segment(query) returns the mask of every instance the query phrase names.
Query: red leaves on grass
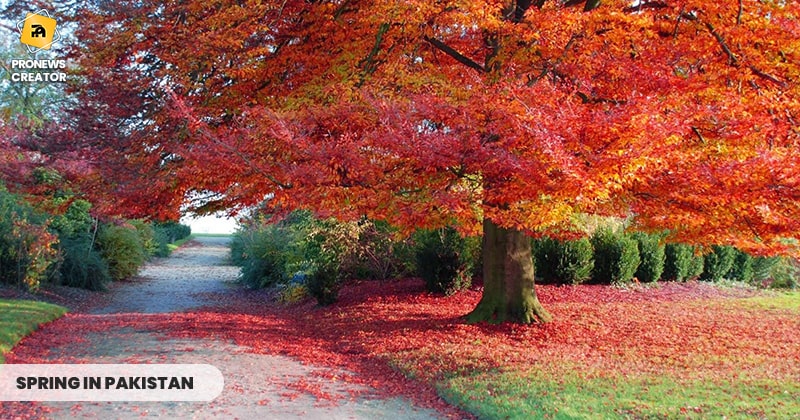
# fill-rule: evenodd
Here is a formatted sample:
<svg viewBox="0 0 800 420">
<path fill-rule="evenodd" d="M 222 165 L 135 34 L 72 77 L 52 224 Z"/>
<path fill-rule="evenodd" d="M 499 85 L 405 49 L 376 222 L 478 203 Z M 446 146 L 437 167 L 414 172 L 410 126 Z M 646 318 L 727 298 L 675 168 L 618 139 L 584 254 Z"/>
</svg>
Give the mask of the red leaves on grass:
<svg viewBox="0 0 800 420">
<path fill-rule="evenodd" d="M 321 402 L 374 395 L 369 392 L 340 395 L 325 387 L 335 380 L 374 388 L 379 396 L 402 395 L 452 416 L 464 416 L 438 398 L 433 385 L 445 375 L 492 370 L 520 370 L 535 369 L 555 375 L 566 367 L 578 367 L 588 377 L 610 374 L 667 374 L 677 378 L 793 377 L 800 375 L 800 320 L 795 312 L 776 310 L 758 310 L 741 305 L 738 299 L 754 293 L 737 289 L 722 289 L 703 283 L 666 283 L 657 288 L 623 289 L 604 286 L 538 286 L 541 301 L 553 312 L 556 321 L 542 326 L 467 324 L 459 317 L 469 311 L 481 297 L 478 289 L 447 297 L 426 294 L 419 280 L 405 280 L 391 283 L 369 282 L 351 284 L 343 289 L 339 304 L 322 308 L 309 301 L 293 306 L 281 306 L 266 299 L 263 292 L 237 291 L 218 296 L 225 306 L 191 313 L 98 315 L 70 314 L 28 338 L 7 357 L 9 363 L 68 362 L 74 359 L 85 335 L 94 332 L 113 334 L 132 329 L 162 332 L 173 337 L 231 340 L 255 353 L 288 355 L 312 366 L 333 368 L 317 370 L 300 379 L 286 379 L 284 398 L 313 395 Z M 144 354 L 129 361 L 155 361 Z M 50 354 L 49 348 L 60 348 L 59 353 Z M 412 374 L 413 381 L 396 369 Z"/>
</svg>

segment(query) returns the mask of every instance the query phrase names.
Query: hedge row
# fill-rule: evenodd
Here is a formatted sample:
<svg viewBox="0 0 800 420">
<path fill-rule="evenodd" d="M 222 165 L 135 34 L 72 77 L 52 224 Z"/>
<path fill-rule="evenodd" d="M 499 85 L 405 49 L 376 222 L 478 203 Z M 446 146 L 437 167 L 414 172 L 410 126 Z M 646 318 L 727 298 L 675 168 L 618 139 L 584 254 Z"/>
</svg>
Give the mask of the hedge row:
<svg viewBox="0 0 800 420">
<path fill-rule="evenodd" d="M 275 287 L 281 289 L 281 300 L 297 301 L 299 291 L 308 291 L 321 305 L 335 302 L 342 279 L 375 279 L 380 280 L 410 276 L 419 276 L 425 280 L 427 288 L 432 292 L 449 294 L 470 286 L 473 275 L 479 268 L 480 240 L 476 238 L 462 238 L 454 229 L 420 230 L 406 239 L 395 229 L 383 222 L 368 220 L 353 222 L 340 222 L 333 219 L 316 219 L 309 212 L 299 211 L 276 223 L 255 218 L 235 234 L 231 247 L 232 262 L 242 267 L 240 280 L 250 288 Z"/>
<path fill-rule="evenodd" d="M 601 284 L 625 284 L 632 281 L 653 282 L 660 280 L 683 281 L 697 278 L 708 281 L 719 281 L 727 279 L 751 283 L 770 281 L 776 287 L 795 287 L 794 266 L 789 259 L 777 257 L 771 258 L 755 257 L 729 246 L 711 246 L 710 251 L 704 255 L 694 246 L 678 243 L 663 244 L 663 235 L 641 233 L 625 234 L 609 229 L 600 228 L 589 238 L 562 241 L 546 237 L 533 240 L 533 256 L 536 268 L 536 275 L 541 283 L 560 284 L 578 284 L 586 282 Z"/>
<path fill-rule="evenodd" d="M 135 275 L 141 265 L 151 256 L 165 256 L 169 254 L 168 242 L 188 236 L 188 227 L 175 223 L 155 224 L 138 221 L 103 223 L 92 217 L 90 213 L 91 204 L 83 200 L 72 200 L 62 214 L 47 214 L 35 209 L 19 197 L 0 188 L 0 282 L 34 290 L 44 283 L 70 286 L 94 290 L 103 289 L 108 282 L 123 279 Z"/>
</svg>

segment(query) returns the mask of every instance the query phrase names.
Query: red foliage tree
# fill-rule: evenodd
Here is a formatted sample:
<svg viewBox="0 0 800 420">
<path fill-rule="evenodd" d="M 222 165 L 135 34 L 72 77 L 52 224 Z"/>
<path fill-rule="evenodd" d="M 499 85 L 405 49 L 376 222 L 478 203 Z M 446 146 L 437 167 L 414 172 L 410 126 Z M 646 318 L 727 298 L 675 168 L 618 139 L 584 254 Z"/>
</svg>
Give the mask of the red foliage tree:
<svg viewBox="0 0 800 420">
<path fill-rule="evenodd" d="M 174 212 L 190 191 L 205 194 L 204 209 L 233 208 L 264 202 L 278 212 L 304 207 L 345 219 L 366 216 L 409 227 L 455 224 L 466 233 L 485 232 L 484 297 L 468 318 L 475 320 L 547 321 L 551 318 L 535 297 L 528 232 L 545 230 L 568 235 L 577 213 L 633 216 L 635 229 L 670 229 L 673 238 L 698 243 L 730 243 L 761 252 L 788 251 L 785 240 L 798 232 L 798 114 L 799 6 L 793 2 L 743 0 L 711 3 L 690 0 L 638 1 L 485 1 L 439 2 L 295 1 L 192 1 L 120 1 L 79 12 L 77 57 L 87 84 L 79 86 L 83 107 L 75 111 L 74 128 L 84 150 L 91 150 L 113 192 L 117 209 L 138 215 L 160 207 Z"/>
</svg>

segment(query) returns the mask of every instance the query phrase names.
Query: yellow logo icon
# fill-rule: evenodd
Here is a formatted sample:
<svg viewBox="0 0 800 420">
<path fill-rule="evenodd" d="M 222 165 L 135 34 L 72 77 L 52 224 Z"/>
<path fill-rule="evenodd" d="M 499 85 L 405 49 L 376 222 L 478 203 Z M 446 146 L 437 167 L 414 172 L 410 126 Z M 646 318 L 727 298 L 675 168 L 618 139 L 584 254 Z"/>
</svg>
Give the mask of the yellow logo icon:
<svg viewBox="0 0 800 420">
<path fill-rule="evenodd" d="M 34 13 L 27 13 L 26 18 L 16 24 L 20 34 L 20 41 L 27 46 L 30 53 L 34 53 L 43 50 L 49 50 L 52 44 L 62 38 L 57 30 L 57 23 L 55 19 L 51 18 L 48 12 L 44 9 Z"/>
</svg>

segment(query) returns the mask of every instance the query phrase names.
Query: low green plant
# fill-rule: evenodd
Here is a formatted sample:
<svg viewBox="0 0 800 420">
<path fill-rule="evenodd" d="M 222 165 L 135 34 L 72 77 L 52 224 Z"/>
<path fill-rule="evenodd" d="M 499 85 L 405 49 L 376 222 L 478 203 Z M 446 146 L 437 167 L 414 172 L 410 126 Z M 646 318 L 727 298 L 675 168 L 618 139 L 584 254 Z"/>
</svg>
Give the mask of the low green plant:
<svg viewBox="0 0 800 420">
<path fill-rule="evenodd" d="M 680 282 L 688 280 L 693 271 L 692 265 L 695 260 L 694 249 L 691 245 L 680 243 L 670 243 L 665 245 L 665 264 L 662 276 L 666 279 Z"/>
<path fill-rule="evenodd" d="M 414 238 L 416 246 L 416 264 L 419 276 L 424 280 L 428 291 L 448 295 L 467 288 L 471 285 L 474 270 L 480 257 L 480 238 L 474 237 L 463 237 L 453 228 L 447 227 L 442 229 L 430 230 L 421 230 L 415 233 Z"/>
<path fill-rule="evenodd" d="M 584 238 L 562 241 L 547 237 L 543 237 L 534 240 L 532 245 L 535 265 L 535 273 L 542 278 L 543 283 L 572 284 L 581 284 L 590 278 L 594 267 L 593 247 L 588 238 Z"/>
<path fill-rule="evenodd" d="M 289 244 L 291 240 L 283 226 L 277 225 L 267 225 L 257 229 L 237 234 L 239 238 L 234 241 L 240 241 L 240 253 L 237 258 L 241 265 L 241 274 L 240 279 L 243 283 L 252 288 L 262 288 L 272 286 L 283 282 L 287 277 L 286 269 L 289 258 Z"/>
<path fill-rule="evenodd" d="M 597 230 L 591 238 L 594 254 L 595 263 L 593 273 L 593 282 L 608 284 L 625 284 L 632 280 L 640 261 L 637 241 L 627 235 L 605 228 Z"/>
<path fill-rule="evenodd" d="M 144 245 L 138 232 L 132 227 L 120 226 L 109 224 L 100 229 L 97 240 L 98 246 L 101 254 L 108 264 L 110 276 L 114 281 L 126 279 L 135 275 L 147 259 L 147 254 Z"/>
<path fill-rule="evenodd" d="M 635 277 L 641 282 L 654 282 L 659 280 L 664 272 L 666 259 L 665 246 L 661 242 L 661 235 L 639 232 L 633 235 L 637 243 L 641 261 L 635 273 Z"/>
<path fill-rule="evenodd" d="M 754 267 L 754 258 L 746 252 L 736 249 L 733 264 L 731 269 L 729 272 L 729 278 L 749 284 L 753 283 L 755 274 Z"/>
<path fill-rule="evenodd" d="M 104 290 L 107 283 L 112 280 L 108 265 L 99 252 L 94 248 L 90 238 L 86 235 L 71 238 L 65 238 L 60 241 L 62 260 L 58 272 L 59 284 L 91 290 Z"/>
<path fill-rule="evenodd" d="M 711 253 L 704 255 L 704 267 L 700 277 L 701 280 L 710 281 L 719 281 L 725 278 L 728 274 L 733 266 L 736 255 L 736 249 L 730 246 L 723 246 L 713 245 Z"/>
<path fill-rule="evenodd" d="M 291 304 L 296 303 L 306 298 L 310 294 L 308 286 L 304 284 L 300 283 L 289 283 L 280 288 L 278 294 L 278 301 L 282 303 Z"/>
</svg>

